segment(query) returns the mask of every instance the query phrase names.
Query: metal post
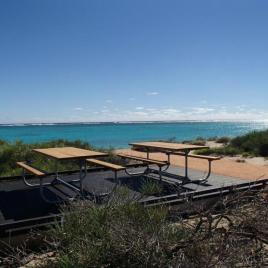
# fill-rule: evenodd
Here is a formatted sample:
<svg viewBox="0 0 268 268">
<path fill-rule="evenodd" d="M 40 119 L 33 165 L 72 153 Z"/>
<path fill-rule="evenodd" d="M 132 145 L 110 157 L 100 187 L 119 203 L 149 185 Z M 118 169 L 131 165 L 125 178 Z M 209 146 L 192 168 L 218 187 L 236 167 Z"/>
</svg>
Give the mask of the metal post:
<svg viewBox="0 0 268 268">
<path fill-rule="evenodd" d="M 160 182 L 162 182 L 162 166 L 159 166 L 159 174 Z"/>
<path fill-rule="evenodd" d="M 56 173 L 55 171 L 56 176 L 56 180 L 59 176 L 58 165 L 58 161 L 57 159 L 55 163 L 55 167 Z"/>
<path fill-rule="evenodd" d="M 115 181 L 116 184 L 120 185 L 120 184 L 118 180 L 118 176 L 117 171 L 114 171 L 114 175 Z"/>
<path fill-rule="evenodd" d="M 185 150 L 185 178 L 188 179 L 188 154 L 191 152 L 189 150 Z"/>
<path fill-rule="evenodd" d="M 150 154 L 148 147 L 147 149 L 147 159 L 149 159 L 149 152 Z"/>
<path fill-rule="evenodd" d="M 79 162 L 80 173 L 79 174 L 80 188 L 80 192 L 83 197 L 83 180 L 86 176 L 87 175 L 87 171 L 86 160 L 84 160 L 80 159 Z M 84 167 L 84 176 L 83 173 L 83 165 Z"/>
<path fill-rule="evenodd" d="M 167 153 L 168 159 L 168 164 L 170 164 L 170 152 Z"/>
</svg>

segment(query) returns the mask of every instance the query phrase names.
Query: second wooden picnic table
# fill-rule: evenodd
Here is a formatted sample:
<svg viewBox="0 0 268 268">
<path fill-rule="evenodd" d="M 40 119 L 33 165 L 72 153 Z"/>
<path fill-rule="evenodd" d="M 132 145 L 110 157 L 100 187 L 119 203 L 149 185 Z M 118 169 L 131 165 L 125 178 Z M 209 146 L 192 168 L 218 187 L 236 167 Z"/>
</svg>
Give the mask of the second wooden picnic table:
<svg viewBox="0 0 268 268">
<path fill-rule="evenodd" d="M 178 152 L 182 152 L 185 158 L 185 174 L 184 178 L 188 180 L 188 157 L 190 152 L 194 150 L 202 149 L 206 149 L 210 147 L 199 145 L 195 145 L 178 143 L 164 142 L 140 142 L 136 143 L 130 143 L 129 145 L 133 146 L 134 148 L 146 150 L 148 160 L 150 156 L 150 152 L 162 152 L 168 155 L 168 161 L 170 164 L 170 155 Z"/>
</svg>

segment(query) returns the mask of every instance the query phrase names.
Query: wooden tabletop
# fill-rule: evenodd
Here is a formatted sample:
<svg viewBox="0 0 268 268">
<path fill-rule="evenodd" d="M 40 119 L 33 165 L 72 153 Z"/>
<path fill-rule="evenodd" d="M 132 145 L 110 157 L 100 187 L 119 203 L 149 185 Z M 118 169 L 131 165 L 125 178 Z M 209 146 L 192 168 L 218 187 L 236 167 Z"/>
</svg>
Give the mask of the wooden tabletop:
<svg viewBox="0 0 268 268">
<path fill-rule="evenodd" d="M 58 148 L 53 148 L 37 149 L 33 149 L 33 151 L 49 157 L 60 160 L 77 159 L 82 159 L 98 157 L 103 156 L 107 156 L 107 154 L 105 153 L 94 151 L 83 149 L 72 147 L 60 147 Z"/>
<path fill-rule="evenodd" d="M 129 145 L 136 147 L 152 149 L 158 149 L 161 151 L 184 151 L 188 150 L 205 149 L 210 147 L 204 146 L 194 145 L 177 143 L 165 142 L 141 142 L 139 143 L 130 143 Z"/>
</svg>

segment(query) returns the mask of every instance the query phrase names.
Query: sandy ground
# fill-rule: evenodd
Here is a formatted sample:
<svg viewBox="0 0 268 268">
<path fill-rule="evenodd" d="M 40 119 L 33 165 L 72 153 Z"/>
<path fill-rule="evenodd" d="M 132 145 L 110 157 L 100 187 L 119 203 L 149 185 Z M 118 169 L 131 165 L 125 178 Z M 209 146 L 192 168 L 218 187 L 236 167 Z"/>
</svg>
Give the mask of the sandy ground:
<svg viewBox="0 0 268 268">
<path fill-rule="evenodd" d="M 263 158 L 259 157 L 251 158 L 231 157 L 225 157 L 220 160 L 214 161 L 212 163 L 212 172 L 217 174 L 245 179 L 249 179 L 254 180 L 262 178 L 268 178 L 268 161 Z M 208 165 L 208 161 L 201 159 L 189 158 L 189 167 L 196 170 L 203 171 L 207 171 Z M 184 157 L 180 156 L 176 156 L 172 155 L 171 158 L 171 165 L 184 166 Z M 132 155 L 146 157 L 146 154 L 141 152 L 133 151 L 129 149 L 122 149 L 117 151 L 119 152 Z M 157 160 L 167 160 L 166 155 L 161 153 L 151 153 L 150 158 Z M 237 162 L 237 160 L 242 160 L 242 162 Z"/>
<path fill-rule="evenodd" d="M 220 148 L 224 146 L 224 144 L 215 142 L 216 141 L 206 141 L 206 146 L 210 147 L 211 148 Z"/>
</svg>

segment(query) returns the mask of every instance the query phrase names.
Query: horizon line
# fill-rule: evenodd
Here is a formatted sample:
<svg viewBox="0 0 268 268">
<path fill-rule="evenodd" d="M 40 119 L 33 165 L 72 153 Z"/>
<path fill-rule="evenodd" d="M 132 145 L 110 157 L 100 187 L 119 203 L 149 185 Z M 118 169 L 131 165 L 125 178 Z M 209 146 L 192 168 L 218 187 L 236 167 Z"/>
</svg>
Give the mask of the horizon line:
<svg viewBox="0 0 268 268">
<path fill-rule="evenodd" d="M 268 122 L 268 120 L 266 119 L 229 119 L 199 120 L 189 120 L 185 119 L 187 120 L 149 120 L 151 121 L 145 120 L 133 120 L 125 121 L 121 120 L 105 121 L 85 121 L 73 122 L 75 121 L 65 122 L 62 121 L 58 122 L 29 122 L 9 123 L 0 123 L 0 126 L 16 126 L 22 125 L 20 126 L 35 125 L 58 125 L 63 124 L 61 125 L 68 124 L 112 124 L 143 123 L 173 123 L 194 122 Z"/>
</svg>

